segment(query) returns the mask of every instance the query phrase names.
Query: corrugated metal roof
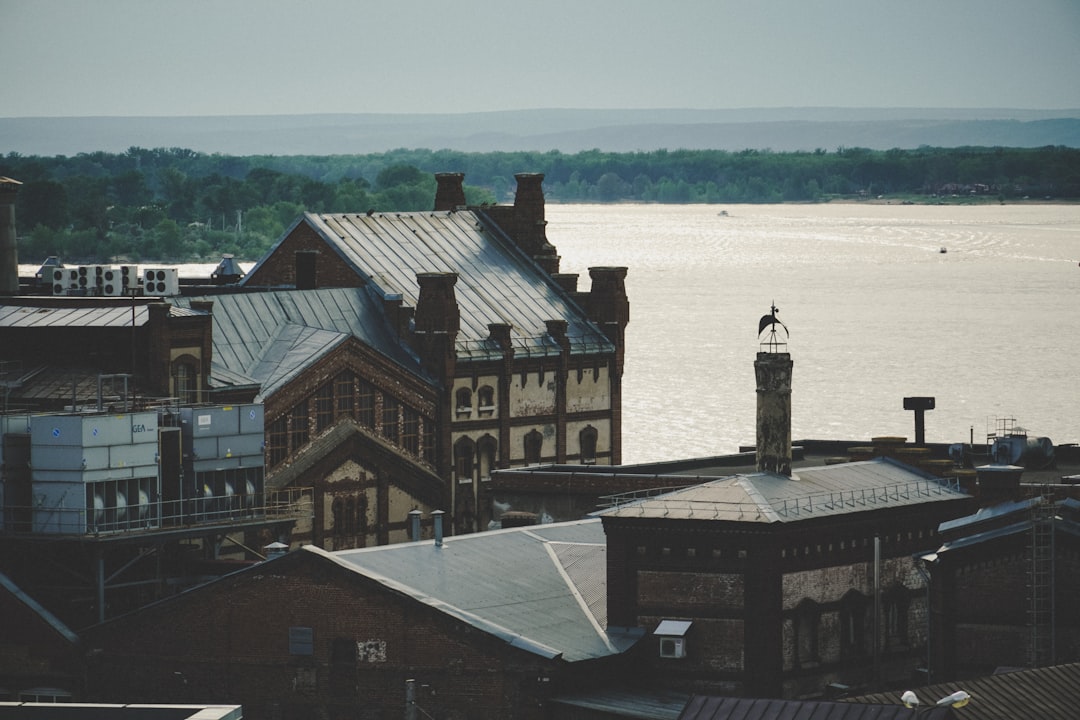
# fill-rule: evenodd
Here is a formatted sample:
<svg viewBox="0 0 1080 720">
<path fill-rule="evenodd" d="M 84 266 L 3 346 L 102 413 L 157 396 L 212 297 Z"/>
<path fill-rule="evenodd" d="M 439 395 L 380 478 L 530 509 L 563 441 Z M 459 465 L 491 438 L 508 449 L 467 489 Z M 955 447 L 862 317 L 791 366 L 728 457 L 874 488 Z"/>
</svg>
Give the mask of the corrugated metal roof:
<svg viewBox="0 0 1080 720">
<path fill-rule="evenodd" d="M 213 301 L 213 317 L 214 385 L 223 386 L 236 379 L 246 379 L 261 383 L 263 396 L 285 383 L 349 337 L 354 337 L 415 375 L 426 377 L 417 360 L 399 341 L 389 326 L 380 303 L 376 302 L 364 288 L 329 288 L 303 291 L 287 290 L 259 293 L 239 293 L 208 296 L 202 299 Z M 181 307 L 189 307 L 191 302 L 200 298 L 176 297 L 169 300 Z"/>
<path fill-rule="evenodd" d="M 887 458 L 878 458 L 873 460 L 803 468 L 791 477 L 769 472 L 736 475 L 646 498 L 615 499 L 615 507 L 596 514 L 608 517 L 639 517 L 767 523 L 795 521 L 834 515 L 967 497 L 957 486 Z"/>
<path fill-rule="evenodd" d="M 446 538 L 441 548 L 427 541 L 329 553 L 336 561 L 383 584 L 539 655 L 577 661 L 609 656 L 627 650 L 642 634 L 640 630 L 606 629 L 606 606 L 603 615 L 598 610 L 606 590 L 606 548 L 603 528 L 597 519 L 576 522 L 518 528 Z"/>
<path fill-rule="evenodd" d="M 638 720 L 678 720 L 680 713 L 690 699 L 690 694 L 671 691 L 626 691 L 607 689 L 599 689 L 555 697 L 550 700 L 550 704 L 584 709 L 601 713 L 603 717 L 634 718 Z"/>
<path fill-rule="evenodd" d="M 19 305 L 0 305 L 0 327 L 15 328 L 90 327 L 132 327 L 132 306 L 87 304 L 79 307 L 62 307 Z M 134 312 L 135 326 L 142 326 L 148 321 L 149 313 L 146 305 L 137 305 Z"/>
<path fill-rule="evenodd" d="M 839 702 L 741 698 L 694 695 L 679 716 L 679 720 L 911 720 L 917 715 L 915 711 L 896 700 L 885 704 L 843 703 Z M 931 707 L 920 710 L 917 714 L 919 720 L 944 720 L 954 717 L 952 708 Z"/>
<path fill-rule="evenodd" d="M 927 686 L 914 690 L 924 704 L 931 704 L 962 689 L 972 696 L 968 704 L 952 711 L 958 720 L 1075 720 L 1080 714 L 1080 662 L 1056 666 L 1007 672 L 975 679 Z M 842 701 L 847 702 L 899 703 L 899 691 L 863 696 Z"/>
<path fill-rule="evenodd" d="M 454 272 L 458 277 L 455 289 L 461 320 L 457 349 L 459 357 L 498 357 L 502 355 L 496 344 L 488 340 L 490 323 L 509 324 L 516 352 L 521 355 L 557 355 L 560 349 L 547 334 L 547 320 L 566 320 L 573 353 L 613 351 L 611 343 L 552 279 L 518 248 L 490 231 L 476 212 L 459 210 L 404 213 L 345 214 L 306 214 L 302 219 L 324 238 L 359 275 L 374 285 L 383 296 L 400 295 L 405 305 L 416 307 L 419 294 L 418 272 Z M 253 277 L 259 268 L 258 264 L 246 277 Z"/>
</svg>

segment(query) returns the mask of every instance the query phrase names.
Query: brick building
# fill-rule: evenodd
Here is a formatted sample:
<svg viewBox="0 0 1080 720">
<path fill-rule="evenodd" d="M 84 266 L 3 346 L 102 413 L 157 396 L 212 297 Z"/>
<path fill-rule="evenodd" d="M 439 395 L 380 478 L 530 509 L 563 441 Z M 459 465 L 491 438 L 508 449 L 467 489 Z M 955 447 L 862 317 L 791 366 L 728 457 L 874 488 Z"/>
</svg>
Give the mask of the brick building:
<svg viewBox="0 0 1080 720">
<path fill-rule="evenodd" d="M 560 274 L 555 249 L 546 241 L 542 175 L 522 174 L 513 206 L 465 207 L 461 174 L 441 174 L 433 212 L 303 215 L 243 280 L 241 294 L 175 299 L 180 306 L 214 303 L 214 358 L 210 382 L 217 390 L 257 385 L 266 408 L 268 481 L 276 489 L 300 482 L 316 487 L 316 514 L 310 530 L 299 529 L 293 540 L 336 549 L 407 540 L 407 512 L 413 508 L 447 510 L 450 534 L 486 529 L 492 518 L 482 490 L 494 469 L 545 462 L 613 464 L 621 461 L 621 379 L 629 306 L 624 287 L 625 268 L 591 268 L 592 291 L 578 292 L 576 275 Z"/>
<path fill-rule="evenodd" d="M 627 677 L 626 655 L 641 633 L 607 628 L 602 582 L 603 536 L 598 520 L 537 528 L 506 530 L 331 553 L 308 546 L 86 631 L 82 637 L 90 658 L 87 674 L 90 700 L 102 702 L 241 702 L 248 718 L 399 718 L 412 700 L 416 715 L 452 719 L 505 717 L 548 718 L 547 700 L 555 695 Z"/>
</svg>

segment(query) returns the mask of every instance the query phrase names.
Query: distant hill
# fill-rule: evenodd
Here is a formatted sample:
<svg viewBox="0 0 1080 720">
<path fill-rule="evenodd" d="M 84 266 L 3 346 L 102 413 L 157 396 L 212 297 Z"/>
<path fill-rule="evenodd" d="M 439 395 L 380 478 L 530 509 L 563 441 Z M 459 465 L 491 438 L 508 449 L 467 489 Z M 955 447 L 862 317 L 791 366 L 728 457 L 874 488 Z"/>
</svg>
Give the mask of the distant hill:
<svg viewBox="0 0 1080 720">
<path fill-rule="evenodd" d="M 323 155 L 376 153 L 398 148 L 448 149 L 471 152 L 557 150 L 568 153 L 592 149 L 616 152 L 692 149 L 791 151 L 859 147 L 881 150 L 896 148 L 979 146 L 1036 147 L 1055 145 L 1080 148 L 1080 110 L 779 108 L 727 110 L 576 110 L 554 109 L 455 114 L 395 114 L 163 117 L 0 118 L 0 154 L 15 152 L 24 155 L 74 155 L 93 151 L 122 152 L 133 146 L 146 148 L 173 147 L 230 155 Z"/>
</svg>

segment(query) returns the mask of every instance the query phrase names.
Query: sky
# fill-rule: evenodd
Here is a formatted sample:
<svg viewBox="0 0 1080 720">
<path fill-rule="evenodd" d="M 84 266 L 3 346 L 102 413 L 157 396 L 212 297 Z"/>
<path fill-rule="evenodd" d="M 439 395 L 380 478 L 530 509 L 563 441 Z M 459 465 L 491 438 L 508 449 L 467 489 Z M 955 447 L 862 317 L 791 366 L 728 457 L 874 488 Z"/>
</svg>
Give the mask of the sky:
<svg viewBox="0 0 1080 720">
<path fill-rule="evenodd" d="M 0 0 L 0 117 L 256 115 L 335 113 L 456 113 L 545 108 L 632 109 L 659 108 L 898 107 L 1080 109 L 1080 0 L 549 0 L 529 2 L 497 0 Z"/>
</svg>

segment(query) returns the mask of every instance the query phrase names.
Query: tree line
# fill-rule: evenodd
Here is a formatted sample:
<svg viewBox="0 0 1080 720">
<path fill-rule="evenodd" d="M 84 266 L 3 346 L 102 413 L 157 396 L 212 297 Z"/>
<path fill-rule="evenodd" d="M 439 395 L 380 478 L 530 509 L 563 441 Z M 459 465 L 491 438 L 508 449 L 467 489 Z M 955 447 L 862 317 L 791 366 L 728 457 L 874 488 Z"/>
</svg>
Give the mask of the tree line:
<svg viewBox="0 0 1080 720">
<path fill-rule="evenodd" d="M 50 157 L 9 154 L 0 159 L 0 174 L 23 182 L 16 204 L 20 258 L 35 260 L 57 254 L 67 262 L 212 261 L 225 252 L 250 261 L 261 256 L 301 213 L 429 210 L 435 194 L 434 172 L 465 172 L 467 202 L 476 205 L 510 200 L 518 171 L 544 173 L 546 198 L 552 202 L 755 203 L 816 202 L 878 195 L 919 202 L 977 197 L 1003 201 L 1025 198 L 1080 200 L 1080 149 L 1061 147 L 1025 148 L 974 147 L 876 151 L 857 147 L 807 152 L 664 150 L 636 153 L 586 152 L 469 152 L 400 149 L 378 154 L 321 156 L 230 156 L 173 148 L 148 149 L 133 147 L 122 153 L 94 153 Z"/>
</svg>

